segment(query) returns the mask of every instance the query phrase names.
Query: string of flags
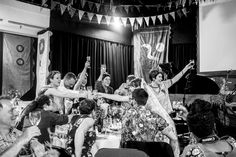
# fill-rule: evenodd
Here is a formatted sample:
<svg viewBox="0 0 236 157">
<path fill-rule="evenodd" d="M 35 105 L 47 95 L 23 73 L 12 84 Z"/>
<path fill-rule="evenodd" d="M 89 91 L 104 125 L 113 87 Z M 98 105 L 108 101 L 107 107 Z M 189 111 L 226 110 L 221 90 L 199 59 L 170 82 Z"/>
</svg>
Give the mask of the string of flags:
<svg viewBox="0 0 236 157">
<path fill-rule="evenodd" d="M 189 6 L 193 4 L 198 4 L 200 5 L 204 3 L 215 3 L 219 1 L 226 1 L 224 0 L 179 0 L 168 2 L 164 5 L 159 4 L 153 5 L 145 5 L 146 8 L 153 8 L 160 9 L 160 7 L 164 7 L 164 10 L 169 9 L 173 6 L 175 6 L 177 10 L 166 13 L 165 14 L 149 16 L 135 17 L 121 17 L 106 15 L 101 14 L 92 12 L 92 8 L 96 8 L 97 12 L 99 11 L 101 6 L 110 9 L 111 12 L 114 13 L 117 7 L 123 7 L 127 14 L 129 13 L 130 7 L 135 7 L 139 11 L 140 11 L 140 7 L 143 7 L 143 5 L 114 5 L 112 0 L 110 1 L 113 3 L 108 4 L 104 4 L 88 1 L 90 0 L 80 0 L 80 3 L 83 9 L 85 5 L 88 5 L 90 11 L 86 11 L 72 7 L 73 3 L 74 5 L 74 0 L 64 0 L 68 2 L 67 5 L 61 3 L 53 0 L 51 0 L 51 10 L 52 10 L 59 6 L 61 14 L 62 16 L 66 10 L 67 10 L 71 17 L 72 19 L 75 15 L 80 21 L 86 15 L 89 20 L 91 23 L 93 19 L 96 19 L 98 24 L 101 24 L 103 18 L 104 20 L 105 18 L 105 23 L 109 25 L 110 24 L 114 21 L 118 21 L 124 26 L 125 26 L 129 23 L 133 29 L 133 27 L 136 24 L 140 26 L 145 22 L 147 26 L 149 26 L 151 22 L 155 24 L 158 19 L 161 24 L 164 20 L 169 21 L 171 17 L 175 22 L 176 17 L 179 16 L 177 17 L 187 16 L 188 11 L 187 10 L 185 6 Z M 42 5 L 47 4 L 45 3 L 49 0 L 42 0 Z"/>
<path fill-rule="evenodd" d="M 186 8 L 178 9 L 174 11 L 167 13 L 159 15 L 150 16 L 138 17 L 121 17 L 105 15 L 100 14 L 86 11 L 78 9 L 73 8 L 71 5 L 65 5 L 55 1 L 51 1 L 51 10 L 55 9 L 58 5 L 62 16 L 66 10 L 67 10 L 71 17 L 72 18 L 73 16 L 77 16 L 79 20 L 82 20 L 83 16 L 87 16 L 90 22 L 95 18 L 97 19 L 97 23 L 100 24 L 103 18 L 104 18 L 106 22 L 108 25 L 112 23 L 112 21 L 120 21 L 120 23 L 124 26 L 126 26 L 129 20 L 131 27 L 133 27 L 135 22 L 141 26 L 144 21 L 148 27 L 149 26 L 151 21 L 156 24 L 156 20 L 159 20 L 161 24 L 165 18 L 166 21 L 169 21 L 170 16 L 174 21 L 176 17 L 177 16 L 181 17 L 184 16 L 182 15 L 187 16 L 187 10 Z"/>
</svg>

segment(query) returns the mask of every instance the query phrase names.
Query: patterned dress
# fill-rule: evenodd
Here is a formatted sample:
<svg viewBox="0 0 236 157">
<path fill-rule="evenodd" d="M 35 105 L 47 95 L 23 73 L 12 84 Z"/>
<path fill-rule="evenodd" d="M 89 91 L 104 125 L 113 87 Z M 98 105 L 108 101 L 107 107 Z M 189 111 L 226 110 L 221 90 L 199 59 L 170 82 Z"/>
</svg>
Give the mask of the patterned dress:
<svg viewBox="0 0 236 157">
<path fill-rule="evenodd" d="M 123 144 L 127 141 L 148 141 L 150 142 L 163 141 L 163 135 L 161 131 L 165 129 L 168 125 L 164 119 L 158 115 L 150 112 L 151 111 L 147 109 L 143 106 L 138 106 L 134 103 L 131 108 L 127 110 L 123 118 L 122 126 L 122 130 L 121 141 Z"/>
<path fill-rule="evenodd" d="M 74 139 L 77 128 L 78 128 L 85 118 L 88 118 L 88 115 L 77 115 L 73 117 L 71 121 L 71 127 L 68 134 L 68 141 L 67 150 L 73 155 L 75 152 Z M 96 138 L 96 134 L 95 131 L 89 131 L 85 134 L 84 143 L 83 145 L 81 157 L 92 157 L 91 148 L 95 142 Z"/>
<path fill-rule="evenodd" d="M 226 141 L 232 148 L 233 149 L 229 152 L 213 152 L 205 148 L 203 144 L 200 143 L 190 144 L 186 147 L 185 148 L 181 156 L 182 157 L 235 157 L 236 155 L 236 141 L 231 137 L 223 137 L 219 140 Z"/>
</svg>

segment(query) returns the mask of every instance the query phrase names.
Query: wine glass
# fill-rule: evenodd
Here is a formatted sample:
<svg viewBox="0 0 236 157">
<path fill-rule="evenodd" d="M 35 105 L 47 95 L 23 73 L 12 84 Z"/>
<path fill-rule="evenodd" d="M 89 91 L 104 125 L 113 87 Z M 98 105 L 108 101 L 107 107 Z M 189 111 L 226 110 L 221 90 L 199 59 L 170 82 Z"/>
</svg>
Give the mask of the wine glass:
<svg viewBox="0 0 236 157">
<path fill-rule="evenodd" d="M 39 123 L 41 119 L 41 112 L 39 111 L 33 111 L 35 112 L 30 112 L 29 115 L 29 121 L 30 121 L 32 125 L 37 126 Z"/>
<path fill-rule="evenodd" d="M 92 89 L 93 91 L 92 86 L 87 86 L 87 91 L 91 92 L 92 94 Z"/>
<path fill-rule="evenodd" d="M 90 64 L 91 59 L 91 58 L 92 57 L 88 56 L 87 55 L 86 59 Z M 87 67 L 90 68 L 90 67 L 91 66 Z"/>
</svg>

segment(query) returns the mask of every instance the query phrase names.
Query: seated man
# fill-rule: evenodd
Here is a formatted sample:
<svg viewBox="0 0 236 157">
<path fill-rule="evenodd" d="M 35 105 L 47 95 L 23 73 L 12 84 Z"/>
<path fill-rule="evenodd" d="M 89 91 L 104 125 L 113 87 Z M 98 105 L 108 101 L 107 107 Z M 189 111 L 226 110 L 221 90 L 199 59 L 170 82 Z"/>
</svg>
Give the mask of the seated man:
<svg viewBox="0 0 236 157">
<path fill-rule="evenodd" d="M 17 155 L 24 146 L 26 144 L 32 139 L 32 137 L 38 136 L 40 135 L 40 131 L 37 126 L 33 126 L 26 129 L 23 133 L 20 131 L 14 128 L 16 123 L 17 116 L 18 116 L 14 109 L 13 104 L 12 106 L 10 97 L 2 96 L 0 96 L 0 156 L 2 157 L 6 157 L 17 156 Z"/>
</svg>

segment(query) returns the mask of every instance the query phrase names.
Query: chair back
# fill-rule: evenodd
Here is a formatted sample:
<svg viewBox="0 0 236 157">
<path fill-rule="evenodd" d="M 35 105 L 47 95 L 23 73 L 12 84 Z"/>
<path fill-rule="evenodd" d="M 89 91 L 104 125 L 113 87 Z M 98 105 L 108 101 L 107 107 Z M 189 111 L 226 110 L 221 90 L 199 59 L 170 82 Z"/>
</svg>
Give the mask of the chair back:
<svg viewBox="0 0 236 157">
<path fill-rule="evenodd" d="M 148 157 L 148 156 L 145 152 L 135 149 L 118 148 L 101 148 L 103 149 L 99 149 L 95 155 L 95 157 Z"/>
<path fill-rule="evenodd" d="M 143 151 L 150 157 L 174 157 L 174 154 L 172 148 L 168 143 L 162 142 L 147 142 L 131 141 L 127 141 L 125 148 L 130 148 L 137 149 Z"/>
</svg>

